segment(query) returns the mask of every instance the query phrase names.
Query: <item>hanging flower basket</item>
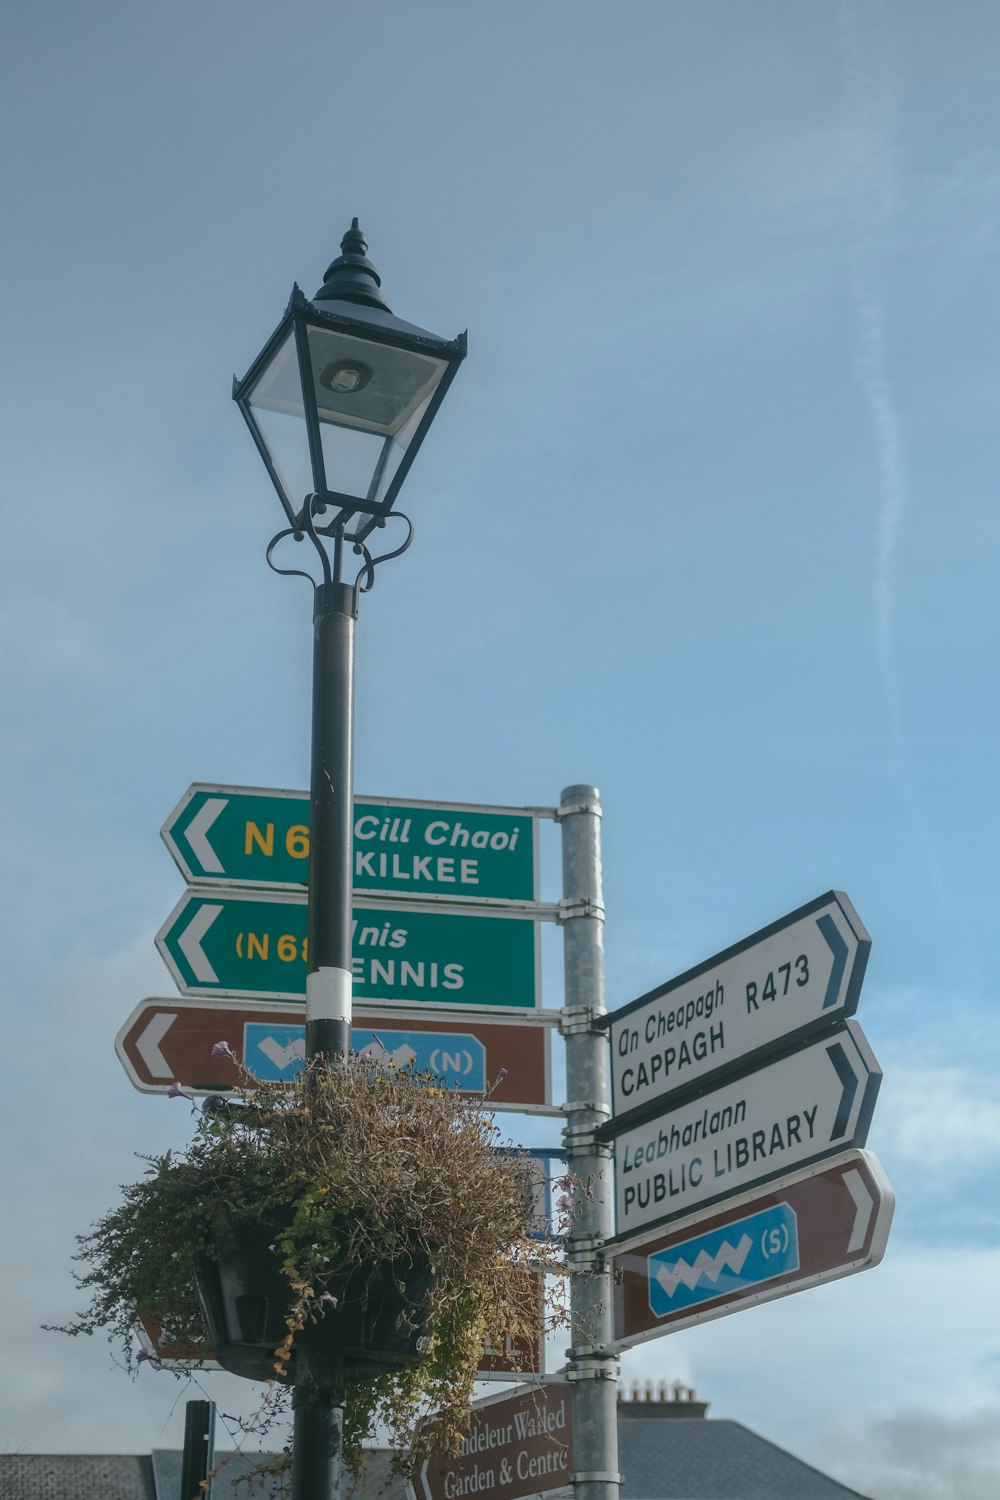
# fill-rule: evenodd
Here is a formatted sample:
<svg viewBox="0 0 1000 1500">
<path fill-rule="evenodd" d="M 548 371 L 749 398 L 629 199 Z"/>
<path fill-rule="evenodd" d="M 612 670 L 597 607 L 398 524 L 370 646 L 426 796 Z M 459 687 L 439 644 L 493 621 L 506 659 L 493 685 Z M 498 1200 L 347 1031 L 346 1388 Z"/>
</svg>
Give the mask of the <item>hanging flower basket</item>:
<svg viewBox="0 0 1000 1500">
<path fill-rule="evenodd" d="M 276 1351 L 287 1336 L 289 1316 L 294 1316 L 294 1297 L 275 1242 L 288 1221 L 234 1225 L 229 1215 L 220 1212 L 214 1225 L 213 1254 L 199 1254 L 194 1267 L 196 1291 L 215 1360 L 227 1371 L 252 1379 L 294 1383 L 296 1368 L 294 1347 L 308 1344 L 326 1348 L 341 1360 L 347 1380 L 371 1379 L 394 1368 L 418 1364 L 428 1351 L 430 1315 L 427 1300 L 434 1278 L 428 1256 L 403 1253 L 373 1267 L 357 1267 L 331 1282 L 319 1299 L 318 1315 L 299 1331 L 288 1362 L 276 1361 Z"/>
<path fill-rule="evenodd" d="M 499 1148 L 488 1107 L 407 1069 L 380 1068 L 356 1056 L 329 1068 L 310 1068 L 290 1085 L 269 1085 L 242 1073 L 243 1087 L 220 1109 L 198 1108 L 194 1138 L 184 1151 L 148 1158 L 144 1177 L 123 1188 L 121 1202 L 78 1239 L 79 1285 L 90 1293 L 90 1308 L 61 1330 L 75 1335 L 105 1329 L 120 1339 L 129 1365 L 136 1365 L 135 1328 L 139 1320 L 161 1329 L 165 1347 L 205 1350 L 231 1372 L 264 1382 L 278 1402 L 295 1376 L 297 1350 L 319 1345 L 339 1354 L 348 1380 L 344 1430 L 345 1459 L 356 1462 L 376 1427 L 388 1428 L 391 1445 L 415 1463 L 423 1454 L 420 1418 L 433 1408 L 444 1443 L 457 1437 L 469 1416 L 475 1379 L 487 1340 L 508 1334 L 515 1346 L 532 1347 L 539 1334 L 539 1273 L 562 1272 L 560 1244 L 535 1239 L 525 1163 L 512 1148 Z M 549 1317 L 560 1320 L 563 1311 L 550 1304 Z"/>
</svg>

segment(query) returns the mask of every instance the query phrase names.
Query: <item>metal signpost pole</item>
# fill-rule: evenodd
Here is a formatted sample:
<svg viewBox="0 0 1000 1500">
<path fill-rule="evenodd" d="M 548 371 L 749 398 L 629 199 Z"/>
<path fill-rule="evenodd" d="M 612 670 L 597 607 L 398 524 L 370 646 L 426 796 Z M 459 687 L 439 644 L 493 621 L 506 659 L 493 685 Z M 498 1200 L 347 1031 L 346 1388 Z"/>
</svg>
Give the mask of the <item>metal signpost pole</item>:
<svg viewBox="0 0 1000 1500">
<path fill-rule="evenodd" d="M 575 1500 L 618 1500 L 617 1395 L 619 1364 L 614 1346 L 611 1271 L 603 1249 L 611 1233 L 610 1148 L 595 1139 L 595 1130 L 610 1117 L 606 1036 L 596 1023 L 604 1012 L 603 911 L 600 847 L 601 806 L 598 789 L 588 785 L 572 785 L 562 792 L 559 819 L 562 833 L 565 994 L 562 1029 L 566 1044 L 567 1099 L 564 1135 L 567 1168 L 585 1187 L 577 1202 L 566 1254 L 570 1267 L 578 1272 L 571 1280 L 572 1345 L 568 1352 L 567 1378 L 573 1385 L 573 1483 Z"/>
</svg>

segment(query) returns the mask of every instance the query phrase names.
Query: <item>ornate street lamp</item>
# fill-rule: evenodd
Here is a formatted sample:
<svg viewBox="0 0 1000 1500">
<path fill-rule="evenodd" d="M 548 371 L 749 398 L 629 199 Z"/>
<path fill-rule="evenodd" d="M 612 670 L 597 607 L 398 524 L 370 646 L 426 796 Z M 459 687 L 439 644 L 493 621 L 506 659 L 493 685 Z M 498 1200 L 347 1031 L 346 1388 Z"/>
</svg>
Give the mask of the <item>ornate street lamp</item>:
<svg viewBox="0 0 1000 1500">
<path fill-rule="evenodd" d="M 328 268 L 323 285 L 310 301 L 295 285 L 284 317 L 242 381 L 234 381 L 234 394 L 293 527 L 305 532 L 321 516 L 317 530 L 332 534 L 339 527 L 348 541 L 363 541 L 390 512 L 408 470 L 466 350 L 465 336 L 446 341 L 394 316 L 382 292 L 379 274 L 366 256 L 367 242 L 355 218 L 341 245 L 342 253 Z"/>
<path fill-rule="evenodd" d="M 317 294 L 308 300 L 296 285 L 282 320 L 242 380 L 234 379 L 233 393 L 285 509 L 288 524 L 270 541 L 266 556 L 274 571 L 306 577 L 315 585 L 306 1008 L 306 1057 L 330 1062 L 350 1051 L 352 961 L 354 628 L 360 595 L 372 586 L 376 565 L 407 550 L 412 536 L 412 523 L 393 509 L 397 494 L 466 350 L 466 335 L 447 341 L 394 317 L 382 293 L 379 274 L 366 256 L 367 244 L 355 218 Z M 344 1369 L 324 1351 L 304 1346 L 297 1355 L 292 1484 L 293 1500 L 325 1500 L 339 1491 Z M 311 542 L 319 559 L 320 582 L 304 569 L 278 566 L 272 558 L 278 543 L 289 537 Z M 396 514 L 407 528 L 402 544 L 373 557 L 368 538 Z M 345 553 L 362 559 L 355 577 L 345 580 Z"/>
<path fill-rule="evenodd" d="M 375 559 L 366 545 L 373 530 L 386 524 L 403 481 L 466 350 L 466 336 L 445 340 L 394 316 L 382 292 L 379 274 L 366 255 L 368 245 L 355 217 L 317 293 L 310 301 L 296 285 L 282 320 L 233 393 L 280 498 L 289 523 L 271 542 L 267 558 L 278 572 L 302 573 L 271 562 L 275 546 L 286 536 L 311 539 L 321 560 L 322 582 L 316 586 L 309 887 L 307 1010 L 307 1057 L 344 1055 L 350 1049 L 353 697 L 353 637 L 359 594 L 372 586 L 375 564 L 406 550 L 413 532 L 409 522 L 402 546 Z M 345 543 L 363 560 L 357 577 L 345 583 L 343 576 Z"/>
</svg>

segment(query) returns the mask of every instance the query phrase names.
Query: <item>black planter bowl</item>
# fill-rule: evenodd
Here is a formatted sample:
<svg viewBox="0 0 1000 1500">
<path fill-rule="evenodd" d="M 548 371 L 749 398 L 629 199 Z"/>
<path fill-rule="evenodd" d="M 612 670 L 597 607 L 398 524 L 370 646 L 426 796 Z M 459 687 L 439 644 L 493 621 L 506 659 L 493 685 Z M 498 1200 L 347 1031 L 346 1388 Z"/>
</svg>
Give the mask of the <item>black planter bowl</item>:
<svg viewBox="0 0 1000 1500">
<path fill-rule="evenodd" d="M 295 1383 L 294 1352 L 284 1376 L 277 1375 L 275 1350 L 287 1334 L 287 1318 L 292 1296 L 277 1253 L 271 1249 L 279 1227 L 257 1223 L 221 1226 L 215 1238 L 216 1257 L 204 1253 L 196 1261 L 196 1287 L 214 1358 L 227 1371 L 253 1380 Z M 296 1336 L 296 1344 L 326 1349 L 342 1362 L 347 1380 L 369 1379 L 391 1368 L 419 1363 L 427 1344 L 424 1304 L 434 1276 L 427 1258 L 403 1254 L 380 1265 L 359 1267 L 340 1280 L 332 1277 L 329 1290 L 338 1299 L 336 1308 L 326 1305 L 319 1320 L 309 1322 Z"/>
</svg>

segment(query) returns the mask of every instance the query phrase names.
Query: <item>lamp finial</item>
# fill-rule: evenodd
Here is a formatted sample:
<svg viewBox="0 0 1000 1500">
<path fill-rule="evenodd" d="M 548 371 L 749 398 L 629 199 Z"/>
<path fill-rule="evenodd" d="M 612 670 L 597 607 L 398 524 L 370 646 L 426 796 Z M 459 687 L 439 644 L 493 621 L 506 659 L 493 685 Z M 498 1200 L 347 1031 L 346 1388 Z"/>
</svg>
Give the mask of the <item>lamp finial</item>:
<svg viewBox="0 0 1000 1500">
<path fill-rule="evenodd" d="M 334 260 L 326 270 L 323 285 L 313 298 L 313 302 L 340 301 L 359 303 L 392 312 L 381 290 L 381 279 L 375 267 L 367 258 L 368 243 L 356 215 L 341 241 L 341 255 Z"/>
</svg>

